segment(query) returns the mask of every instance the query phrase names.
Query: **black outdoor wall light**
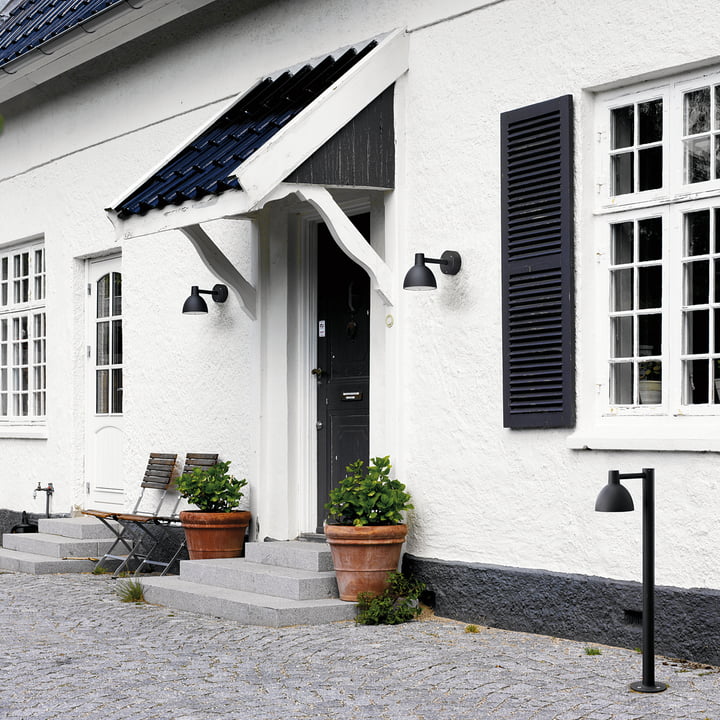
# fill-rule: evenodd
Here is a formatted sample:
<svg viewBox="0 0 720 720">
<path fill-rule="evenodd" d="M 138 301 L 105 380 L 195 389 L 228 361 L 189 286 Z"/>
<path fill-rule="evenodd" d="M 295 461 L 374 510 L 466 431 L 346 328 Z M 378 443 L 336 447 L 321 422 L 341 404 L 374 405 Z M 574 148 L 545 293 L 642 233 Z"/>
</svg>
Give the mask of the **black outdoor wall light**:
<svg viewBox="0 0 720 720">
<path fill-rule="evenodd" d="M 461 257 L 458 252 L 449 250 L 442 253 L 441 258 L 437 259 L 433 258 L 426 258 L 423 253 L 415 253 L 415 263 L 407 273 L 404 280 L 403 288 L 407 290 L 432 290 L 438 288 L 434 274 L 426 265 L 428 263 L 439 264 L 441 272 L 448 275 L 456 275 L 459 271 L 461 267 Z"/>
<path fill-rule="evenodd" d="M 620 483 L 620 479 L 642 478 L 643 482 L 643 582 L 642 643 L 643 663 L 642 682 L 630 683 L 630 688 L 636 692 L 653 693 L 664 691 L 668 686 L 664 683 L 655 681 L 654 670 L 654 531 L 654 468 L 644 468 L 641 473 L 620 474 L 617 470 L 608 471 L 608 483 L 598 495 L 595 506 L 595 511 L 606 512 L 624 512 L 634 510 L 633 500 L 628 490 Z"/>
<path fill-rule="evenodd" d="M 220 284 L 215 284 L 212 290 L 202 290 L 197 286 L 192 286 L 190 295 L 184 303 L 182 310 L 183 314 L 197 315 L 208 313 L 208 307 L 206 301 L 199 295 L 204 294 L 211 295 L 214 302 L 219 303 L 223 303 L 227 300 L 228 294 L 228 289 L 226 285 Z"/>
</svg>

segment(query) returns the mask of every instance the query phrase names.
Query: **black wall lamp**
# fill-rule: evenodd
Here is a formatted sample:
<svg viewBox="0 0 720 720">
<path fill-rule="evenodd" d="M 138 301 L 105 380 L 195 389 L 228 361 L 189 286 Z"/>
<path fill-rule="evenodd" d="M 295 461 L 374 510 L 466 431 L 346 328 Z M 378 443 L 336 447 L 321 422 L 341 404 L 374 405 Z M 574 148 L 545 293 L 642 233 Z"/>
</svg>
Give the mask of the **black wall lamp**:
<svg viewBox="0 0 720 720">
<path fill-rule="evenodd" d="M 182 313 L 192 315 L 207 314 L 208 310 L 207 302 L 199 295 L 204 294 L 211 295 L 214 302 L 219 303 L 223 303 L 227 300 L 228 294 L 228 289 L 226 285 L 220 284 L 215 284 L 212 290 L 202 290 L 197 286 L 192 286 L 190 295 L 185 301 L 182 309 Z"/>
<path fill-rule="evenodd" d="M 620 474 L 617 470 L 608 471 L 608 484 L 599 492 L 594 510 L 602 512 L 624 512 L 634 510 L 633 500 L 628 490 L 619 483 L 621 479 L 643 478 L 643 519 L 643 605 L 642 622 L 643 636 L 642 641 L 643 663 L 642 681 L 630 684 L 630 688 L 636 692 L 653 693 L 664 691 L 668 686 L 664 683 L 655 681 L 654 668 L 654 568 L 655 561 L 654 552 L 654 468 L 644 468 L 641 473 Z"/>
<path fill-rule="evenodd" d="M 461 256 L 457 251 L 444 251 L 440 259 L 430 258 L 426 258 L 423 253 L 415 253 L 415 263 L 407 273 L 404 280 L 403 288 L 407 290 L 429 290 L 436 289 L 437 285 L 435 277 L 433 273 L 426 265 L 428 263 L 439 264 L 441 272 L 448 275 L 456 275 L 459 271 L 461 267 Z"/>
</svg>

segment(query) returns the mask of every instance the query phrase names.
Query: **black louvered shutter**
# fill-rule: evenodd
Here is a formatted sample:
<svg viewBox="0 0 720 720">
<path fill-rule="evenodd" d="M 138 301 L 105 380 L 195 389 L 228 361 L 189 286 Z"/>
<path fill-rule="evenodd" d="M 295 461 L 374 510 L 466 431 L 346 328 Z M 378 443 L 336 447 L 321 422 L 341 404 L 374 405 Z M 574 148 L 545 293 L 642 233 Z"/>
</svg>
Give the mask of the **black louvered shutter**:
<svg viewBox="0 0 720 720">
<path fill-rule="evenodd" d="M 504 425 L 511 428 L 572 427 L 575 421 L 573 220 L 573 129 L 572 96 L 569 95 L 505 113 L 501 115 L 502 169 L 502 254 Z"/>
</svg>

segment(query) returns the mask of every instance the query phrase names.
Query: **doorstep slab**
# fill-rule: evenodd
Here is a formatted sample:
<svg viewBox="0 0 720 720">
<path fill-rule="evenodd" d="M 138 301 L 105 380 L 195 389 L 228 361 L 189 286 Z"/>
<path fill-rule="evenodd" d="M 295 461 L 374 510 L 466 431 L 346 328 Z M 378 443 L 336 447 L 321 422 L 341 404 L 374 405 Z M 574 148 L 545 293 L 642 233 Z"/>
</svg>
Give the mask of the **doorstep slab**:
<svg viewBox="0 0 720 720">
<path fill-rule="evenodd" d="M 253 563 L 296 568 L 318 572 L 325 572 L 334 570 L 330 548 L 327 543 L 296 541 L 276 541 L 272 542 L 253 542 L 245 544 L 245 558 Z"/>
<path fill-rule="evenodd" d="M 114 539 L 115 536 L 110 528 L 96 518 L 87 516 L 59 518 L 39 518 L 38 523 L 39 533 L 53 534 L 65 537 L 85 540 L 90 539 Z M 111 523 L 117 526 L 117 522 L 111 521 Z"/>
</svg>

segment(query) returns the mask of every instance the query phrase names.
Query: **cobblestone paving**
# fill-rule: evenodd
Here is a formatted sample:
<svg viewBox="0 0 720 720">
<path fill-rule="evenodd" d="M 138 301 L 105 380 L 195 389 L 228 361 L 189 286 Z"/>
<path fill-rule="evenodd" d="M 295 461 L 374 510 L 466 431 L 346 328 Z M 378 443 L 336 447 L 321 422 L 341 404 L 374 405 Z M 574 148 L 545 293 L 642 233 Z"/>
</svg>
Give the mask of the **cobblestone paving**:
<svg viewBox="0 0 720 720">
<path fill-rule="evenodd" d="M 667 691 L 657 695 L 633 694 L 626 685 L 641 678 L 641 656 L 634 651 L 602 646 L 600 655 L 586 655 L 587 644 L 479 627 L 478 633 L 466 633 L 464 623 L 433 619 L 397 626 L 365 627 L 343 622 L 327 626 L 274 629 L 244 626 L 233 622 L 149 605 L 120 603 L 109 577 L 86 575 L 35 576 L 4 572 L 0 576 L 0 719 L 205 720 L 278 720 L 325 719 L 480 720 L 484 718 L 519 718 L 530 720 L 673 720 L 677 719 L 720 720 L 720 669 L 657 658 L 657 679 L 670 683 Z"/>
</svg>

